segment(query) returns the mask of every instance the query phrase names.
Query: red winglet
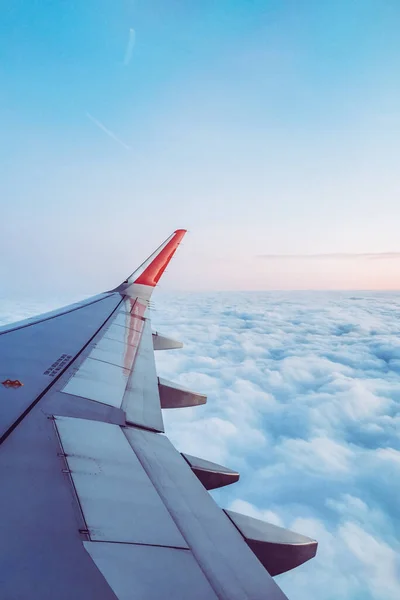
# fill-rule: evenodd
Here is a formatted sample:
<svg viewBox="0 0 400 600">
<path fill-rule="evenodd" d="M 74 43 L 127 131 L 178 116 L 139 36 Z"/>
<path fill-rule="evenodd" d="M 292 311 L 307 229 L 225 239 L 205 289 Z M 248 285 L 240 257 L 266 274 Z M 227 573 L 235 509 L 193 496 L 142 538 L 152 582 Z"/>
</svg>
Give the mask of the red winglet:
<svg viewBox="0 0 400 600">
<path fill-rule="evenodd" d="M 175 231 L 173 235 L 165 242 L 161 246 L 148 260 L 152 260 L 151 261 L 142 273 L 132 283 L 155 287 L 179 245 L 186 232 L 183 228 Z"/>
</svg>

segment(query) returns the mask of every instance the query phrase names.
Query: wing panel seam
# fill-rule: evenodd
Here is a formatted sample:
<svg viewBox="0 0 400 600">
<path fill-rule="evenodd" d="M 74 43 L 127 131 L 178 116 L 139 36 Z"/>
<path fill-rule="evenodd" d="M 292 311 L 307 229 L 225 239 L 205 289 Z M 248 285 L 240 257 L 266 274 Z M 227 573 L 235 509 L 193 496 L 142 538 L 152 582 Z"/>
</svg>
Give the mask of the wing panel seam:
<svg viewBox="0 0 400 600">
<path fill-rule="evenodd" d="M 183 550 L 189 552 L 193 554 L 190 547 L 188 545 L 187 547 L 171 545 L 146 543 L 134 542 L 119 541 L 102 539 L 90 539 L 90 529 L 88 529 L 89 533 L 89 541 L 100 544 L 104 543 L 109 544 L 115 544 L 131 546 L 144 546 L 149 547 L 168 548 L 178 550 Z"/>
<path fill-rule="evenodd" d="M 82 520 L 85 525 L 85 533 L 81 535 L 86 535 L 87 541 L 91 541 L 89 527 L 84 515 L 83 508 L 79 499 L 79 497 L 72 475 L 68 462 L 67 457 L 61 438 L 60 434 L 58 430 L 56 419 L 52 418 L 58 442 L 63 454 L 63 459 L 66 466 L 66 472 L 71 485 L 72 485 L 73 494 L 76 500 L 77 504 Z"/>
</svg>

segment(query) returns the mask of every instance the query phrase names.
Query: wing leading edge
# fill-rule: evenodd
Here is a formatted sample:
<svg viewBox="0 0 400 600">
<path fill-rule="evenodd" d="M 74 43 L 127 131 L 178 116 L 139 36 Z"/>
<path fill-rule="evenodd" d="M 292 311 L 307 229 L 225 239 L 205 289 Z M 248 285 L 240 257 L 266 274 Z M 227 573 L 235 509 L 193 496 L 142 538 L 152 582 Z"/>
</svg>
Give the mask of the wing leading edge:
<svg viewBox="0 0 400 600">
<path fill-rule="evenodd" d="M 145 315 L 152 292 L 183 238 L 185 230 L 177 230 L 123 283 L 114 290 L 44 315 L 0 328 L 0 440 L 4 439 L 37 402 L 48 392 L 67 371 L 71 375 L 71 381 L 67 387 L 73 394 L 100 402 L 107 396 L 106 404 L 120 408 L 119 397 L 125 394 L 127 381 L 131 373 L 142 337 L 149 338 L 149 332 L 145 326 Z M 18 390 L 6 382 L 21 382 Z M 148 351 L 148 362 L 153 362 Z M 102 388 L 105 394 L 99 394 Z"/>
<path fill-rule="evenodd" d="M 178 600 L 223 598 L 228 600 L 255 599 L 279 600 L 286 598 L 268 572 L 268 554 L 278 547 L 264 534 L 257 537 L 257 552 L 250 541 L 248 532 L 214 503 L 206 488 L 237 481 L 239 475 L 226 468 L 180 454 L 163 434 L 162 408 L 204 404 L 205 396 L 157 378 L 154 350 L 178 348 L 182 345 L 150 330 L 149 299 L 186 232 L 176 229 L 136 271 L 114 290 L 64 309 L 0 329 L 0 471 L 3 483 L 0 499 L 0 586 L 5 597 L 40 600 L 97 598 L 102 600 L 139 598 L 145 600 L 172 597 Z M 290 560 L 280 559 L 280 565 L 296 566 L 311 556 L 296 558 L 295 541 L 289 549 Z M 288 535 L 278 549 L 281 554 L 290 540 L 297 537 Z"/>
</svg>

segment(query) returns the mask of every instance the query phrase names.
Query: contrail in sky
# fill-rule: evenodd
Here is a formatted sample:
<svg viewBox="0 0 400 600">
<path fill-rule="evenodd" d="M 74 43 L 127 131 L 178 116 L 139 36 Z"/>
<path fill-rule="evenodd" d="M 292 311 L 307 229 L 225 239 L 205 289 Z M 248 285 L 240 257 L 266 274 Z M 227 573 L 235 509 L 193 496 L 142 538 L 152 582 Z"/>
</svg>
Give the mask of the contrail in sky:
<svg viewBox="0 0 400 600">
<path fill-rule="evenodd" d="M 95 118 L 88 112 L 86 112 L 86 116 L 99 128 L 115 141 L 125 148 L 127 150 L 131 150 L 131 148 L 120 139 L 110 130 L 106 127 L 99 121 Z"/>
<path fill-rule="evenodd" d="M 128 66 L 132 58 L 133 51 L 135 43 L 135 30 L 132 28 L 130 28 L 128 41 L 125 53 L 124 62 L 124 66 Z"/>
<path fill-rule="evenodd" d="M 270 254 L 260 255 L 256 258 L 267 260 L 279 260 L 296 259 L 305 260 L 328 259 L 344 260 L 355 259 L 365 259 L 369 260 L 384 259 L 400 259 L 400 252 L 382 252 L 380 253 L 328 253 L 306 254 Z"/>
</svg>

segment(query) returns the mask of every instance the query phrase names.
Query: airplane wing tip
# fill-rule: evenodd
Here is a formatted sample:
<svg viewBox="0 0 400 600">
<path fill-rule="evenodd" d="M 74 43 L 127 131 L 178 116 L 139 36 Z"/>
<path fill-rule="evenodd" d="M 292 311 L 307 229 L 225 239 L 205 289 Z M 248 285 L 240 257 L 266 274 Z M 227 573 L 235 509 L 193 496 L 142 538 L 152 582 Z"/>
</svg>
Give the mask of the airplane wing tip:
<svg viewBox="0 0 400 600">
<path fill-rule="evenodd" d="M 147 285 L 151 287 L 155 287 L 178 247 L 186 232 L 186 229 L 178 229 L 164 242 L 154 254 L 149 257 L 148 262 L 145 269 L 137 278 L 133 280 L 133 283 Z"/>
<path fill-rule="evenodd" d="M 135 272 L 113 291 L 118 291 L 130 296 L 138 290 L 132 289 L 132 286 L 145 286 L 148 290 L 146 295 L 150 296 L 152 291 L 159 281 L 187 231 L 186 229 L 176 229 Z"/>
</svg>

